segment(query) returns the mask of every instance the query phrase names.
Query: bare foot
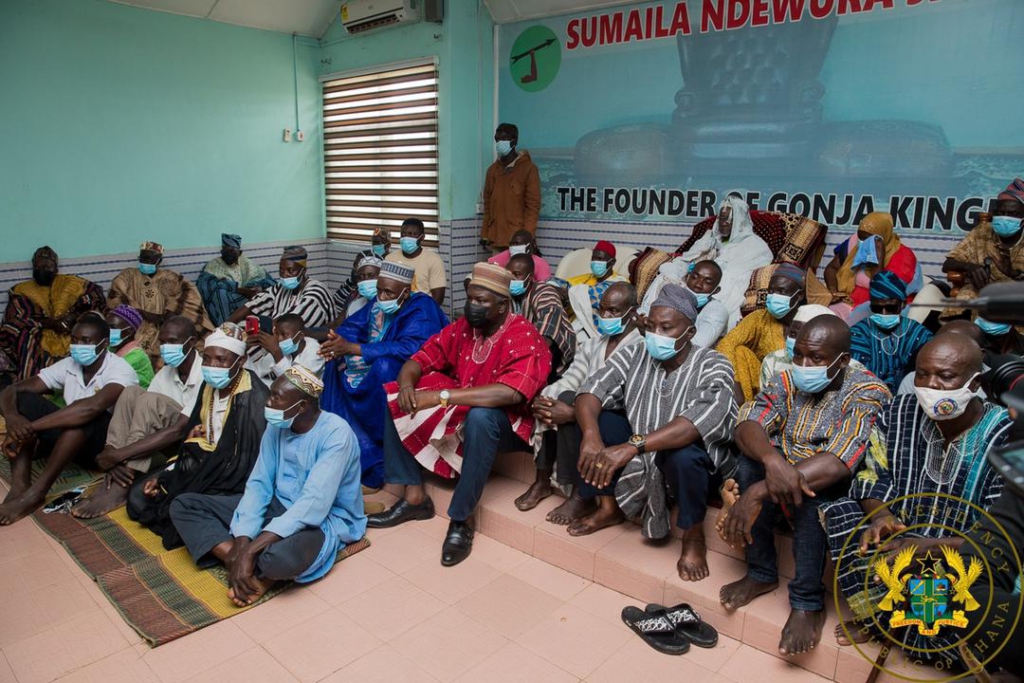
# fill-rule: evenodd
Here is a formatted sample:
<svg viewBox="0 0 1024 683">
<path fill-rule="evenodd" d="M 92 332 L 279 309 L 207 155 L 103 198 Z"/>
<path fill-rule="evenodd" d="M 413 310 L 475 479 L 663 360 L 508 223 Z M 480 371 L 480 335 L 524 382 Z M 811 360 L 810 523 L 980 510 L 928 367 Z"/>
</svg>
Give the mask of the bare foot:
<svg viewBox="0 0 1024 683">
<path fill-rule="evenodd" d="M 706 545 L 702 525 L 698 524 L 684 533 L 681 543 L 681 554 L 677 564 L 677 570 L 680 577 L 683 581 L 699 581 L 708 577 L 709 571 L 706 554 Z"/>
<path fill-rule="evenodd" d="M 575 491 L 569 498 L 548 513 L 546 517 L 546 521 L 559 525 L 565 526 L 575 521 L 581 517 L 593 511 L 595 504 L 593 500 L 588 501 L 581 498 Z"/>
<path fill-rule="evenodd" d="M 835 628 L 834 633 L 837 643 L 841 646 L 848 646 L 852 644 L 862 644 L 872 639 L 871 630 L 870 625 L 861 623 L 852 619 L 839 624 Z M 842 626 L 845 622 L 846 629 Z"/>
<path fill-rule="evenodd" d="M 767 583 L 753 580 L 749 577 L 745 577 L 739 580 L 723 586 L 720 591 L 720 603 L 728 610 L 734 610 L 746 605 L 759 596 L 775 590 L 778 586 L 778 581 Z"/>
<path fill-rule="evenodd" d="M 813 650 L 820 641 L 822 629 L 825 621 L 825 610 L 814 611 L 801 610 L 793 608 L 783 630 L 779 645 L 779 650 L 782 655 L 786 656 L 802 654 Z"/>
<path fill-rule="evenodd" d="M 229 588 L 228 592 L 228 596 L 237 607 L 246 607 L 256 602 L 273 586 L 275 582 L 266 580 L 254 579 L 258 586 L 257 590 L 254 595 L 250 595 L 248 599 L 236 598 L 233 589 Z"/>
<path fill-rule="evenodd" d="M 598 508 L 589 514 L 578 519 L 570 524 L 567 529 L 569 535 L 576 537 L 588 535 L 607 527 L 618 525 L 625 521 L 625 517 L 613 498 L 602 496 L 599 502 Z M 610 502 L 606 502 L 604 498 L 608 498 Z"/>
<path fill-rule="evenodd" d="M 723 501 L 723 505 L 716 519 L 716 530 L 721 531 L 731 509 L 739 499 L 740 491 L 738 484 L 735 480 L 730 478 L 724 483 L 720 492 Z"/>
<path fill-rule="evenodd" d="M 553 494 L 553 489 L 550 483 L 550 475 L 542 475 L 539 471 L 538 473 L 537 480 L 530 486 L 524 494 L 515 499 L 515 505 L 518 510 L 525 512 L 533 509 L 543 500 Z"/>
<path fill-rule="evenodd" d="M 31 514 L 42 506 L 44 502 L 44 496 L 32 496 L 26 493 L 14 499 L 7 500 L 2 504 L 0 504 L 0 526 L 8 526 Z"/>
<path fill-rule="evenodd" d="M 77 518 L 90 519 L 103 515 L 125 504 L 129 489 L 116 483 L 111 483 L 109 487 L 102 483 L 92 492 L 82 497 L 71 510 L 71 514 Z"/>
</svg>

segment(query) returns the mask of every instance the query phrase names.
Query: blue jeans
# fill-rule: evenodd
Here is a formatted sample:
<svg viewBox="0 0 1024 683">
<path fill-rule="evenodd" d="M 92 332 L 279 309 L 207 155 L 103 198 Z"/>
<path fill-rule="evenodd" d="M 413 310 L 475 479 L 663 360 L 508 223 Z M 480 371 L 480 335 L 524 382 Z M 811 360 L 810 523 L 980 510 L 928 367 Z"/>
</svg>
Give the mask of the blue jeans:
<svg viewBox="0 0 1024 683">
<path fill-rule="evenodd" d="M 497 454 L 501 452 L 529 450 L 528 446 L 514 434 L 506 412 L 499 408 L 472 407 L 468 412 L 463 425 L 463 456 L 462 469 L 448 511 L 449 518 L 454 521 L 465 521 L 471 516 L 480 498 Z M 421 466 L 402 444 L 389 411 L 384 428 L 384 457 L 385 479 L 387 483 L 403 485 L 423 485 Z"/>
<path fill-rule="evenodd" d="M 819 520 L 819 508 L 833 500 L 819 491 L 816 498 L 804 497 L 802 505 L 790 511 L 789 521 L 793 528 L 793 551 L 795 563 L 795 577 L 788 585 L 790 605 L 794 609 L 817 611 L 824 609 L 825 588 L 822 577 L 826 562 L 828 546 L 826 533 Z M 778 580 L 777 555 L 774 532 L 775 526 L 782 514 L 781 508 L 767 499 L 752 527 L 753 544 L 746 546 L 747 576 L 756 581 L 770 583 Z M 740 495 L 755 483 L 765 479 L 764 466 L 742 455 L 738 459 L 738 468 L 736 480 L 740 488 Z"/>
</svg>

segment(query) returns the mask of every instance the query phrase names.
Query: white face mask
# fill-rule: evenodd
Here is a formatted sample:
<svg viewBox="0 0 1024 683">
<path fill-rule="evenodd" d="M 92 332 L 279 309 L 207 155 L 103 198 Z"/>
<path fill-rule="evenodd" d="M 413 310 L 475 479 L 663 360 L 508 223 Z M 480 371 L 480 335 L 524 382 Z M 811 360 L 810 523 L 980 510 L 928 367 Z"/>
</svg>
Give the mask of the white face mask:
<svg viewBox="0 0 1024 683">
<path fill-rule="evenodd" d="M 915 393 L 921 407 L 929 418 L 936 421 L 942 421 L 954 419 L 963 414 L 972 400 L 980 395 L 980 391 L 974 391 L 969 388 L 971 384 L 981 373 L 976 373 L 961 388 L 950 390 L 941 390 L 924 387 L 915 387 Z"/>
</svg>

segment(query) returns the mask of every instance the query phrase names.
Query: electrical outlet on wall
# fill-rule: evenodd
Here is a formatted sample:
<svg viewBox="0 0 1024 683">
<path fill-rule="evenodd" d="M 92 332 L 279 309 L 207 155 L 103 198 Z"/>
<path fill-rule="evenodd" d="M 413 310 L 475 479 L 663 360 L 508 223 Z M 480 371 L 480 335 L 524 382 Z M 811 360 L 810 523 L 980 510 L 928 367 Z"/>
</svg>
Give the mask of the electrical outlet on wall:
<svg viewBox="0 0 1024 683">
<path fill-rule="evenodd" d="M 297 130 L 295 134 L 295 138 L 297 142 L 302 142 L 305 140 L 305 136 L 303 131 L 299 130 Z"/>
<path fill-rule="evenodd" d="M 291 141 L 292 137 L 292 133 L 291 129 L 289 129 L 285 128 L 283 132 L 283 141 L 287 143 Z"/>
</svg>

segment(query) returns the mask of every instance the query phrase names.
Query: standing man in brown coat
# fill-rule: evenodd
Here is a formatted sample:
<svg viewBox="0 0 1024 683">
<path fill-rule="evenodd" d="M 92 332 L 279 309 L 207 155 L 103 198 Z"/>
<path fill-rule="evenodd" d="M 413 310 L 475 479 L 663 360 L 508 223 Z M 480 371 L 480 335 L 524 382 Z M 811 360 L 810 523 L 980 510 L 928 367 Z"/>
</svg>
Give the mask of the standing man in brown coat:
<svg viewBox="0 0 1024 683">
<path fill-rule="evenodd" d="M 496 253 L 508 247 L 511 236 L 517 231 L 525 229 L 535 236 L 541 202 L 538 169 L 531 160 L 528 151 L 517 151 L 518 129 L 514 124 L 502 123 L 496 129 L 494 138 L 498 158 L 487 170 L 483 195 L 484 208 L 482 230 L 482 243 Z"/>
</svg>

